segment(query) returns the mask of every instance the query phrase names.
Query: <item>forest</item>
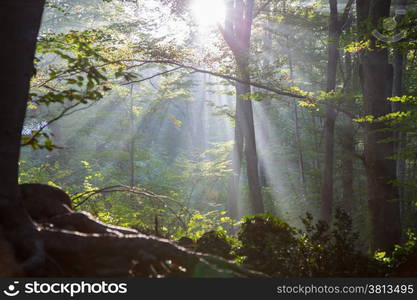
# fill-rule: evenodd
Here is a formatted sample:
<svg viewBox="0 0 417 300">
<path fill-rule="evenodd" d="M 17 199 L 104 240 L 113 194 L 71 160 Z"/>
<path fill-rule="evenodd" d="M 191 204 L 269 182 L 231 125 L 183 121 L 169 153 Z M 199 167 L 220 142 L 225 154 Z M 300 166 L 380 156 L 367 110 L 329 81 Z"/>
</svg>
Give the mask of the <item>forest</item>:
<svg viewBox="0 0 417 300">
<path fill-rule="evenodd" d="M 297 278 L 306 277 L 417 277 L 417 0 L 13 0 L 1 0 L 0 5 L 1 60 L 0 83 L 0 277 L 249 277 Z"/>
</svg>

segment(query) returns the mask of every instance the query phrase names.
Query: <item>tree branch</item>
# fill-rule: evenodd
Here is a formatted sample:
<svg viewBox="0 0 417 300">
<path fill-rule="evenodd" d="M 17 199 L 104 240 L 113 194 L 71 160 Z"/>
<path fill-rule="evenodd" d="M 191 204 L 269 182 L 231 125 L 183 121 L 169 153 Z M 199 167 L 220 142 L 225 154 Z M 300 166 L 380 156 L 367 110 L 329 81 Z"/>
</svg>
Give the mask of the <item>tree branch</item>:
<svg viewBox="0 0 417 300">
<path fill-rule="evenodd" d="M 349 0 L 346 5 L 341 19 L 339 22 L 339 31 L 343 30 L 343 29 L 346 24 L 348 20 L 349 15 L 354 2 L 354 0 Z"/>
<path fill-rule="evenodd" d="M 130 84 L 143 82 L 154 78 L 160 76 L 176 71 L 182 68 L 181 66 L 177 67 L 172 69 L 157 73 L 149 77 L 143 78 L 139 80 L 131 81 L 124 83 L 120 84 L 123 85 L 128 85 Z"/>
<path fill-rule="evenodd" d="M 135 60 L 141 62 L 161 64 L 166 64 L 175 65 L 180 68 L 177 69 L 182 68 L 194 71 L 200 73 L 206 74 L 240 83 L 244 84 L 248 84 L 252 86 L 272 92 L 279 95 L 291 97 L 301 99 L 308 99 L 308 96 L 274 88 L 255 82 L 248 82 L 244 80 L 238 78 L 234 76 L 223 74 L 216 72 L 211 71 L 192 66 L 186 65 L 182 63 L 170 60 Z M 127 85 L 132 82 L 128 82 Z"/>
<path fill-rule="evenodd" d="M 21 147 L 27 146 L 31 144 L 40 134 L 43 130 L 51 124 L 55 122 L 64 116 L 65 116 L 68 111 L 77 106 L 81 104 L 81 102 L 78 102 L 62 110 L 60 114 L 54 118 L 45 123 L 44 125 L 40 127 L 34 135 L 26 142 L 21 144 Z"/>
</svg>

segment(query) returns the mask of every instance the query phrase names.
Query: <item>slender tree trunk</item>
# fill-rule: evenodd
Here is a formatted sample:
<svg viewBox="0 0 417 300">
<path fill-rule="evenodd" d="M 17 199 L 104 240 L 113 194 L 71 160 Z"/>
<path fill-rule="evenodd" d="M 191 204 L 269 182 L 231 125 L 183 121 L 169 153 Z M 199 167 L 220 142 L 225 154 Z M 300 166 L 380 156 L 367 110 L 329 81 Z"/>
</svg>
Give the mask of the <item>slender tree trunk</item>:
<svg viewBox="0 0 417 300">
<path fill-rule="evenodd" d="M 133 85 L 131 85 L 130 89 L 129 110 L 129 140 L 128 138 L 129 143 L 128 147 L 129 155 L 129 163 L 130 173 L 129 178 L 129 184 L 132 189 L 135 185 L 135 134 L 136 134 L 134 126 L 135 116 L 134 110 L 133 91 Z M 133 199 L 133 195 L 131 195 L 131 199 Z"/>
<path fill-rule="evenodd" d="M 354 179 L 354 170 L 353 166 L 354 162 L 355 145 L 354 141 L 355 135 L 355 130 L 352 118 L 348 117 L 343 121 L 342 142 L 342 162 L 341 160 L 342 168 L 342 190 L 343 208 L 348 212 L 352 212 L 354 207 L 353 203 L 354 197 L 354 191 L 353 187 Z M 345 53 L 345 79 L 343 91 L 346 92 L 353 92 L 353 67 L 352 58 L 350 53 Z M 349 98 L 347 104 L 348 108 L 353 112 L 353 99 Z"/>
<path fill-rule="evenodd" d="M 269 125 L 270 120 L 269 113 L 271 109 L 271 104 L 270 100 L 266 99 L 259 103 L 262 108 L 262 112 L 265 119 L 259 126 L 259 130 L 257 131 L 257 135 L 261 137 L 262 145 L 265 148 L 263 152 L 263 157 L 259 161 L 259 179 L 261 187 L 269 187 L 270 185 L 269 178 L 270 174 L 268 174 L 267 170 L 267 166 L 270 162 L 271 157 L 270 152 L 270 138 L 269 131 L 270 123 Z M 256 115 L 255 113 L 255 117 L 259 117 Z"/>
<path fill-rule="evenodd" d="M 234 219 L 238 218 L 239 211 L 238 210 L 238 205 L 240 197 L 239 185 L 241 169 L 241 164 L 243 152 L 243 137 L 239 128 L 236 123 L 235 129 L 235 133 L 233 150 L 232 155 L 232 168 L 233 172 L 230 179 L 230 183 L 228 195 L 228 200 L 227 207 L 229 216 Z M 238 114 L 238 109 L 240 112 L 240 103 L 236 105 L 236 117 Z"/>
<path fill-rule="evenodd" d="M 406 57 L 399 48 L 394 50 L 393 65 L 394 70 L 393 79 L 393 96 L 403 96 L 403 88 L 404 66 Z M 397 165 L 396 174 L 399 181 L 401 183 L 405 180 L 406 170 L 406 163 L 405 159 L 401 158 L 397 158 Z M 406 146 L 406 132 L 396 132 L 396 139 L 395 150 L 397 154 L 401 152 Z M 399 189 L 399 198 L 400 202 L 401 220 L 403 215 L 404 209 L 404 188 L 400 184 Z M 401 102 L 392 102 L 392 111 L 396 112 L 401 110 Z M 408 1 L 406 0 L 397 0 L 397 4 L 402 6 L 406 6 Z"/>
<path fill-rule="evenodd" d="M 300 124 L 299 119 L 298 105 L 297 101 L 294 101 L 294 110 L 295 132 L 295 136 L 296 140 L 298 157 L 298 161 L 300 176 L 300 180 L 302 187 L 303 197 L 305 198 L 307 194 L 307 189 L 306 182 L 304 157 L 303 150 L 303 146 L 301 142 L 302 141 L 301 136 Z"/>
<path fill-rule="evenodd" d="M 303 198 L 306 198 L 307 193 L 304 162 L 303 147 L 301 141 L 301 133 L 299 121 L 298 110 L 298 102 L 294 99 L 294 113 L 295 131 L 296 145 L 298 157 L 298 161 L 300 176 L 300 182 L 302 186 Z M 291 85 L 294 78 L 294 70 L 292 52 L 290 46 L 290 42 L 289 44 L 290 39 L 289 35 L 286 35 L 286 45 L 288 54 L 288 58 L 290 71 L 290 77 Z M 287 4 L 285 0 L 283 4 L 284 6 L 284 11 L 286 14 Z"/>
<path fill-rule="evenodd" d="M 396 169 L 395 160 L 391 159 L 394 153 L 394 143 L 386 140 L 393 139 L 393 133 L 386 130 L 389 125 L 384 122 L 378 121 L 366 123 L 365 134 L 364 152 L 367 181 L 368 202 L 369 206 L 372 237 L 371 249 L 389 250 L 400 241 L 401 232 L 400 219 L 400 212 L 398 198 L 398 188 L 392 183 L 396 178 Z M 362 55 L 361 76 L 364 100 L 364 107 L 365 115 L 371 115 L 377 118 L 391 112 L 391 104 L 386 100 L 392 93 L 392 67 L 388 62 L 388 50 L 377 46 L 375 39 L 371 37 L 370 49 L 365 51 Z M 389 16 L 391 0 L 369 1 L 358 1 L 359 15 L 359 21 L 364 21 L 369 17 L 371 26 L 375 29 L 382 19 Z"/>
<path fill-rule="evenodd" d="M 259 103 L 254 106 L 259 105 L 261 108 L 263 121 L 259 125 L 259 129 L 258 131 L 261 138 L 260 139 L 264 148 L 263 154 L 264 154 L 263 158 L 259 160 L 259 178 L 261 187 L 267 187 L 270 185 L 269 178 L 271 172 L 267 173 L 267 166 L 270 162 L 271 157 L 270 152 L 270 125 L 271 118 L 270 113 L 272 108 L 270 99 L 264 99 Z M 267 15 L 267 19 L 263 36 L 264 58 L 262 62 L 263 66 L 268 67 L 271 63 L 270 59 L 272 54 L 272 47 L 271 24 L 270 20 L 271 16 L 270 10 L 272 8 L 270 4 L 265 8 L 268 10 Z M 254 117 L 258 117 L 256 113 Z"/>
<path fill-rule="evenodd" d="M 27 104 L 30 80 L 34 72 L 33 62 L 38 31 L 41 23 L 44 1 L 40 0 L 2 0 L 0 4 L 0 18 L 1 38 L 0 57 L 2 64 L 0 71 L 0 82 L 2 103 L 0 107 L 0 211 L 0 225 L 8 240 L 12 242 L 19 261 L 25 261 L 23 266 L 30 270 L 42 261 L 44 257 L 34 254 L 40 254 L 41 245 L 37 236 L 37 232 L 31 220 L 23 208 L 18 186 L 18 167 L 21 139 L 21 135 Z"/>
<path fill-rule="evenodd" d="M 344 121 L 344 127 L 342 132 L 343 136 L 342 149 L 343 147 L 342 162 L 342 192 L 343 206 L 346 211 L 351 212 L 353 209 L 354 191 L 353 185 L 354 181 L 354 170 L 353 166 L 354 162 L 354 154 L 355 148 L 354 139 L 355 131 L 352 119 L 350 118 Z"/>
<path fill-rule="evenodd" d="M 50 125 L 47 126 L 51 133 L 53 144 L 58 146 L 59 147 L 65 147 L 62 134 L 61 125 L 59 121 L 50 124 Z M 46 156 L 46 161 L 52 164 L 61 160 L 61 155 L 64 153 L 59 149 L 55 149 L 54 151 L 50 151 Z M 36 151 L 32 151 L 32 153 L 34 152 Z"/>
</svg>

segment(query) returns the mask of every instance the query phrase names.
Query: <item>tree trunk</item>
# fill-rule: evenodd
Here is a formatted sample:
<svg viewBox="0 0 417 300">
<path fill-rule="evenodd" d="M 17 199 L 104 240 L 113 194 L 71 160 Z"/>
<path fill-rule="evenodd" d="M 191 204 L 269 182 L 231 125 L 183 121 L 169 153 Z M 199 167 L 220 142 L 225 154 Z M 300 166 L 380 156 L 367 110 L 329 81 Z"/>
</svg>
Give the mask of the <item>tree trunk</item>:
<svg viewBox="0 0 417 300">
<path fill-rule="evenodd" d="M 230 215 L 234 217 L 238 211 L 239 193 L 239 180 L 243 148 L 246 159 L 249 190 L 249 198 L 254 213 L 260 213 L 264 212 L 264 206 L 262 196 L 258 170 L 258 162 L 253 114 L 252 102 L 249 100 L 251 91 L 250 84 L 249 64 L 251 31 L 254 0 L 230 0 L 226 2 L 227 10 L 227 15 L 225 27 L 222 33 L 225 40 L 232 52 L 236 62 L 237 70 L 237 76 L 246 83 L 236 83 L 236 111 L 235 148 L 233 152 L 232 162 L 234 174 L 232 175 L 228 206 Z"/>
<path fill-rule="evenodd" d="M 344 121 L 344 127 L 342 132 L 343 136 L 342 149 L 343 152 L 342 157 L 342 190 L 343 208 L 348 212 L 352 212 L 353 208 L 354 192 L 353 186 L 354 178 L 354 167 L 353 169 L 355 147 L 354 140 L 355 131 L 352 119 L 350 118 Z"/>
<path fill-rule="evenodd" d="M 129 135 L 128 142 L 129 164 L 129 172 L 130 170 L 129 179 L 129 184 L 132 189 L 135 185 L 135 143 L 136 131 L 134 126 L 135 124 L 134 102 L 133 99 L 133 85 L 131 85 L 130 90 L 130 94 L 129 105 L 128 110 L 129 108 Z M 132 195 L 130 199 L 133 199 Z"/>
<path fill-rule="evenodd" d="M 354 191 L 353 187 L 354 179 L 354 170 L 355 138 L 355 130 L 352 118 L 348 117 L 343 121 L 342 140 L 342 159 L 341 163 L 342 171 L 342 198 L 343 202 L 342 207 L 348 212 L 352 213 L 354 207 L 353 203 L 354 197 Z M 347 52 L 345 55 L 345 80 L 343 90 L 345 92 L 353 92 L 353 66 L 351 54 Z M 350 111 L 353 111 L 354 107 L 354 100 L 350 98 L 347 101 L 347 106 Z"/>
<path fill-rule="evenodd" d="M 230 183 L 228 195 L 228 200 L 227 207 L 228 213 L 231 218 L 236 219 L 239 217 L 238 205 L 240 197 L 239 185 L 241 169 L 241 164 L 243 152 L 243 137 L 239 128 L 236 123 L 235 130 L 234 145 L 232 155 L 232 168 L 233 172 L 230 179 Z M 240 111 L 240 102 L 236 104 L 236 116 L 241 113 L 237 112 Z"/>
<path fill-rule="evenodd" d="M 271 99 L 264 99 L 260 102 L 254 106 L 256 112 L 256 105 L 259 106 L 262 113 L 261 119 L 265 119 L 258 125 L 259 129 L 255 133 L 261 137 L 257 139 L 261 141 L 263 149 L 263 157 L 259 161 L 259 178 L 261 187 L 270 187 L 270 181 L 269 181 L 271 174 L 270 170 L 267 171 L 267 167 L 270 162 L 271 158 L 270 152 L 270 137 L 271 117 L 270 113 L 272 108 L 271 103 Z M 265 10 L 267 10 L 267 18 L 262 38 L 264 51 L 265 55 L 262 61 L 262 67 L 267 67 L 271 64 L 272 50 L 271 22 L 270 23 L 271 13 L 270 11 L 272 7 L 270 2 L 266 7 Z M 259 117 L 256 113 L 255 118 Z"/>
<path fill-rule="evenodd" d="M 391 158 L 394 154 L 394 143 L 388 140 L 393 138 L 393 133 L 386 130 L 389 125 L 382 121 L 366 122 L 365 129 L 365 136 L 364 151 L 367 180 L 368 201 L 370 216 L 372 238 L 371 249 L 377 249 L 390 250 L 395 244 L 399 243 L 401 234 L 400 217 L 398 198 L 398 188 L 394 186 L 393 182 L 396 178 L 396 168 L 395 161 Z M 370 49 L 365 51 L 362 55 L 361 77 L 364 100 L 364 107 L 365 115 L 371 115 L 376 118 L 391 113 L 390 103 L 385 99 L 391 95 L 392 79 L 392 67 L 388 62 L 388 49 L 378 48 L 375 39 L 371 37 Z M 369 4 L 363 3 L 369 1 L 359 1 L 358 7 L 369 11 L 359 11 L 359 15 L 363 18 L 369 17 L 374 29 L 382 19 L 389 16 L 391 0 L 381 0 L 373 1 Z"/>
<path fill-rule="evenodd" d="M 262 196 L 258 170 L 258 158 L 257 154 L 255 132 L 254 123 L 252 102 L 246 98 L 251 94 L 250 84 L 244 84 L 236 83 L 236 90 L 237 102 L 240 102 L 241 107 L 241 111 L 237 111 L 237 120 L 238 126 L 243 134 L 244 140 L 244 151 L 246 159 L 247 172 L 249 188 L 249 198 L 252 206 L 253 214 L 264 213 L 264 206 Z M 249 83 L 249 78 L 248 65 L 241 66 L 240 64 L 238 73 L 241 74 L 241 78 Z"/>
<path fill-rule="evenodd" d="M 298 111 L 298 101 L 294 99 L 294 108 L 293 113 L 294 111 L 295 133 L 296 145 L 298 157 L 298 161 L 300 176 L 300 182 L 302 186 L 303 199 L 305 199 L 307 195 L 306 177 L 305 174 L 303 147 L 302 143 L 300 125 Z M 290 77 L 291 85 L 293 84 L 294 76 L 294 70 L 292 52 L 290 46 L 290 37 L 288 34 L 285 36 L 286 40 L 286 45 L 288 56 L 288 60 L 290 72 Z M 287 3 L 285 0 L 283 3 L 284 8 L 284 12 L 287 13 Z"/>
<path fill-rule="evenodd" d="M 406 56 L 402 53 L 401 49 L 394 49 L 393 68 L 394 72 L 393 77 L 393 96 L 402 96 L 403 94 L 404 60 L 405 62 Z M 401 220 L 403 219 L 404 205 L 404 188 L 401 184 L 401 182 L 404 182 L 406 173 L 406 160 L 400 157 L 396 160 L 397 166 L 396 175 L 400 183 L 399 190 L 399 196 L 401 215 Z M 402 151 L 406 146 L 406 132 L 396 132 L 396 139 L 395 150 L 397 154 L 402 152 Z M 396 112 L 401 110 L 401 102 L 392 102 L 392 111 Z M 398 0 L 397 4 L 402 6 L 406 6 L 408 1 L 406 0 Z"/>
<path fill-rule="evenodd" d="M 330 223 L 332 214 L 333 196 L 333 173 L 334 151 L 334 133 L 336 117 L 336 112 L 331 102 L 326 107 L 326 114 L 324 130 L 325 156 L 324 161 L 323 180 L 321 194 L 322 201 L 321 206 L 321 219 L 326 222 Z M 327 92 L 335 91 L 336 85 L 337 63 L 339 38 L 337 0 L 329 0 L 330 8 L 329 33 L 328 50 L 327 82 Z"/>
<path fill-rule="evenodd" d="M 29 270 L 36 266 L 43 258 L 40 251 L 36 253 L 41 247 L 36 230 L 28 215 L 23 208 L 18 186 L 18 165 L 23 124 L 25 115 L 31 78 L 34 72 L 33 62 L 38 31 L 40 27 L 44 4 L 43 0 L 5 0 L 0 2 L 0 22 L 2 45 L 0 49 L 0 58 L 2 62 L 2 68 L 0 68 L 0 84 L 3 100 L 0 109 L 0 194 L 0 224 L 7 239 L 12 242 L 18 261 Z"/>
</svg>

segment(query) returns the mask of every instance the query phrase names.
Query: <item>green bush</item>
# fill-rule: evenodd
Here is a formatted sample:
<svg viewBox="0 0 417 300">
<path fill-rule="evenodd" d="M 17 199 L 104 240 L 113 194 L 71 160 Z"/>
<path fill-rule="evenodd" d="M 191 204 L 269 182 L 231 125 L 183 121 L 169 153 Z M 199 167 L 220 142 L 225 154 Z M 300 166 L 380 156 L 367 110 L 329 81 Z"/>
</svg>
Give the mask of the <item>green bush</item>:
<svg viewBox="0 0 417 300">
<path fill-rule="evenodd" d="M 310 214 L 302 219 L 305 229 L 297 230 L 281 220 L 273 216 L 264 214 L 246 218 L 238 234 L 242 246 L 238 249 L 237 254 L 243 256 L 242 262 L 255 269 L 275 277 L 342 277 L 377 276 L 381 274 L 376 261 L 354 248 L 358 238 L 358 234 L 352 231 L 352 222 L 349 215 L 339 209 L 336 214 L 333 228 L 329 228 L 327 224 L 321 221 L 315 222 Z"/>
<path fill-rule="evenodd" d="M 238 234 L 238 238 L 243 245 L 237 251 L 238 255 L 243 256 L 243 263 L 249 265 L 250 267 L 275 277 L 281 277 L 296 276 L 298 267 L 296 265 L 299 243 L 296 237 L 296 231 L 287 224 L 274 216 L 267 214 L 263 214 L 252 217 L 247 217 L 242 225 Z"/>
<path fill-rule="evenodd" d="M 398 277 L 413 277 L 417 276 L 417 237 L 414 232 L 408 231 L 407 234 L 407 241 L 400 245 L 396 245 L 394 249 L 391 254 L 384 252 L 375 252 L 375 259 L 380 263 L 383 268 L 385 268 L 387 273 L 393 276 Z"/>
<path fill-rule="evenodd" d="M 307 277 L 364 277 L 381 275 L 381 271 L 376 262 L 372 258 L 356 249 L 358 238 L 358 233 L 354 232 L 352 228 L 352 221 L 349 215 L 342 210 L 336 210 L 335 219 L 332 229 L 326 223 L 322 221 L 315 222 L 310 214 L 301 219 L 305 227 L 304 231 L 299 231 L 299 235 L 300 246 L 299 250 L 300 260 L 300 276 Z"/>
<path fill-rule="evenodd" d="M 227 259 L 232 259 L 231 251 L 232 249 L 230 238 L 224 233 L 219 231 L 210 231 L 205 233 L 197 240 L 196 251 L 199 252 L 206 253 L 214 255 L 223 257 Z"/>
</svg>

